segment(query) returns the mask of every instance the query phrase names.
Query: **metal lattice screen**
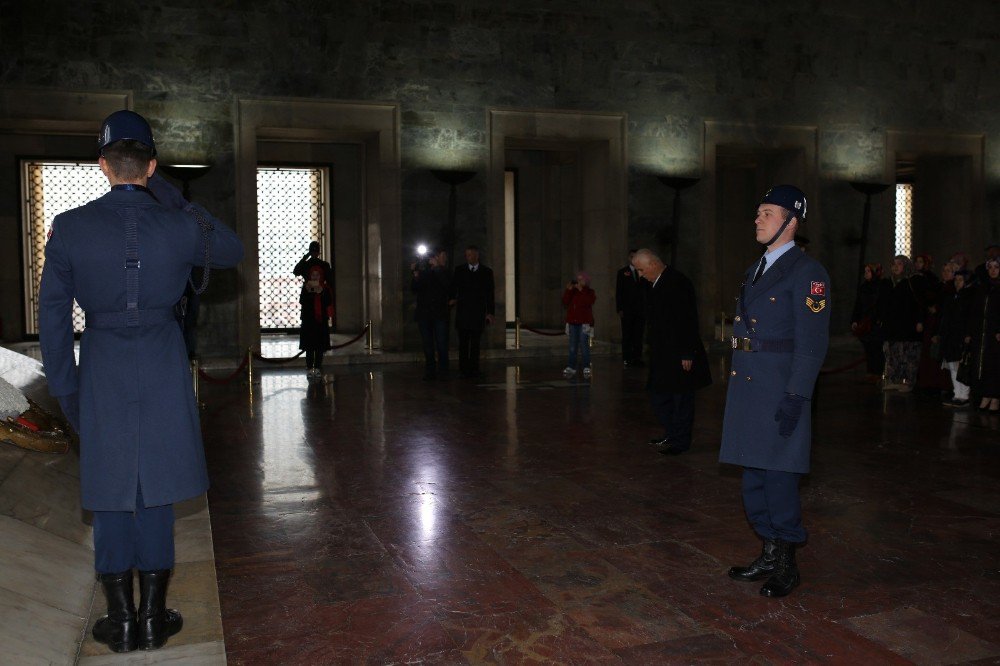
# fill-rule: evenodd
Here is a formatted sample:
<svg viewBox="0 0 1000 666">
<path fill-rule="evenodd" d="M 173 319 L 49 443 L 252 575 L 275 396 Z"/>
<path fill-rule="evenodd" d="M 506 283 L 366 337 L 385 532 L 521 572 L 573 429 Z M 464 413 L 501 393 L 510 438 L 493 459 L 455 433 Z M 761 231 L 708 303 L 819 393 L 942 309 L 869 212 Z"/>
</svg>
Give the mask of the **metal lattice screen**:
<svg viewBox="0 0 1000 666">
<path fill-rule="evenodd" d="M 913 184 L 896 184 L 895 218 L 895 254 L 910 256 L 912 247 L 913 192 Z"/>
<path fill-rule="evenodd" d="M 26 329 L 29 334 L 38 334 L 38 298 L 43 267 L 45 246 L 52 223 L 56 215 L 89 202 L 107 193 L 108 183 L 96 162 L 91 163 L 69 162 L 40 162 L 24 161 L 22 171 L 24 202 L 24 239 L 25 265 L 29 275 L 25 278 Z M 74 331 L 81 332 L 84 328 L 84 313 L 74 301 L 73 319 Z"/>
<path fill-rule="evenodd" d="M 326 248 L 327 227 L 325 194 L 326 168 L 310 168 L 259 167 L 257 171 L 258 246 L 259 266 L 260 327 L 264 330 L 297 328 L 300 324 L 300 306 L 299 301 L 302 279 L 293 275 L 292 269 L 306 253 L 310 242 L 316 239 L 322 248 Z"/>
</svg>

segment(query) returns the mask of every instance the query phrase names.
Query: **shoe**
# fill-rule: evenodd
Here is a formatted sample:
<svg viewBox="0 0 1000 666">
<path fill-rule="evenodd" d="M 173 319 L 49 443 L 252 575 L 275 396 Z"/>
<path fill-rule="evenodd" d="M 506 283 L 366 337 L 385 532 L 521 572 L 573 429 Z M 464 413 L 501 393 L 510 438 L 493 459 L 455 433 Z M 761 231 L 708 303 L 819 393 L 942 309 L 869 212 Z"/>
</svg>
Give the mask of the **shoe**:
<svg viewBox="0 0 1000 666">
<path fill-rule="evenodd" d="M 787 596 L 796 587 L 800 584 L 800 576 L 795 559 L 796 544 L 788 542 L 776 540 L 775 566 L 774 571 L 759 591 L 762 596 L 777 598 Z"/>
<path fill-rule="evenodd" d="M 108 646 L 113 652 L 120 653 L 129 652 L 137 649 L 139 636 L 137 618 L 133 595 L 133 573 L 131 569 L 125 572 L 114 574 L 99 574 L 99 578 L 105 594 L 108 612 L 96 622 L 92 630 L 92 634 L 95 640 Z"/>
<path fill-rule="evenodd" d="M 900 390 L 905 384 L 893 383 L 885 383 L 882 387 L 882 391 L 891 391 Z"/>
<path fill-rule="evenodd" d="M 668 437 L 655 437 L 648 440 L 649 445 L 658 446 L 668 441 Z"/>
<path fill-rule="evenodd" d="M 661 454 L 670 455 L 678 455 L 683 453 L 689 450 L 689 448 L 682 448 L 676 445 L 667 446 L 658 449 Z"/>
<path fill-rule="evenodd" d="M 770 577 L 774 573 L 776 564 L 777 544 L 776 540 L 770 539 L 764 539 L 762 553 L 751 563 L 745 567 L 734 566 L 729 569 L 728 575 L 731 579 L 743 582 L 751 582 Z"/>
<path fill-rule="evenodd" d="M 988 411 L 994 413 L 1000 412 L 1000 399 L 992 399 Z"/>
<path fill-rule="evenodd" d="M 631 366 L 631 361 L 625 360 L 623 363 L 623 367 L 627 367 L 626 368 Z"/>
<path fill-rule="evenodd" d="M 138 647 L 143 650 L 157 649 L 163 646 L 170 637 L 178 633 L 184 624 L 180 612 L 165 607 L 167 586 L 171 571 L 165 570 L 139 571 L 140 593 L 140 602 L 138 610 L 138 618 L 139 630 Z"/>
<path fill-rule="evenodd" d="M 903 384 L 897 389 L 901 393 L 909 393 L 913 391 L 913 387 L 912 386 L 907 384 Z"/>
<path fill-rule="evenodd" d="M 568 366 L 562 371 L 565 378 L 570 378 L 576 375 L 576 369 Z"/>
<path fill-rule="evenodd" d="M 592 372 L 590 367 L 585 367 L 583 370 L 583 375 L 585 378 L 589 378 L 592 376 Z"/>
<path fill-rule="evenodd" d="M 969 399 L 959 400 L 954 399 L 950 399 L 943 402 L 943 405 L 948 407 L 959 408 L 965 407 L 969 405 Z"/>
</svg>

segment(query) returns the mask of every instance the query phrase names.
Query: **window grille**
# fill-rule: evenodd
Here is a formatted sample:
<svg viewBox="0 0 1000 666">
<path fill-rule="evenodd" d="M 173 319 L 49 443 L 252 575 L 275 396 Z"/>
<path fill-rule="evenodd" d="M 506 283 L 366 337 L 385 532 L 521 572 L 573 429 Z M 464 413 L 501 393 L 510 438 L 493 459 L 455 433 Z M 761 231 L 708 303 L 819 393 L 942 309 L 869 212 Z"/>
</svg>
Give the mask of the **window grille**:
<svg viewBox="0 0 1000 666">
<path fill-rule="evenodd" d="M 898 183 L 896 187 L 895 212 L 895 254 L 910 257 L 912 249 L 913 190 L 913 184 L 907 183 Z"/>
<path fill-rule="evenodd" d="M 325 189 L 327 176 L 325 168 L 303 168 L 259 167 L 257 171 L 257 188 L 260 324 L 261 330 L 290 329 L 300 326 L 300 308 L 299 299 L 303 279 L 292 274 L 293 268 L 306 253 L 310 242 L 316 239 L 325 250 L 327 231 Z"/>
<path fill-rule="evenodd" d="M 67 162 L 49 161 L 45 162 L 23 161 L 22 166 L 22 188 L 24 205 L 23 220 L 25 266 L 28 274 L 25 279 L 26 331 L 30 334 L 38 334 L 38 298 L 44 262 L 44 252 L 50 228 L 56 215 L 94 200 L 107 193 L 108 183 L 96 162 Z M 84 327 L 84 313 L 74 301 L 73 312 L 74 332 L 81 332 Z"/>
</svg>

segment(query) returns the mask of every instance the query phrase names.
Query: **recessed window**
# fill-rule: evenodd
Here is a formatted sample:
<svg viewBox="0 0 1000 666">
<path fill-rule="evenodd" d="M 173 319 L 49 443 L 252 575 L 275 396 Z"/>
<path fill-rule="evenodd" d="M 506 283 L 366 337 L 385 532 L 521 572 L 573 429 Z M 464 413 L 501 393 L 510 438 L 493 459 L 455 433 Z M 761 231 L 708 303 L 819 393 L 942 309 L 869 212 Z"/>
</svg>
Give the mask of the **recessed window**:
<svg viewBox="0 0 1000 666">
<path fill-rule="evenodd" d="M 328 170 L 324 168 L 259 167 L 257 173 L 258 246 L 259 266 L 260 328 L 264 330 L 287 330 L 299 327 L 301 307 L 299 303 L 302 281 L 291 272 L 307 252 L 310 242 L 314 240 L 321 244 L 323 258 L 328 261 L 328 219 L 325 195 L 327 188 Z"/>
<path fill-rule="evenodd" d="M 896 187 L 895 210 L 895 254 L 910 256 L 912 248 L 913 200 L 913 183 L 897 183 Z"/>
<path fill-rule="evenodd" d="M 22 161 L 23 223 L 24 253 L 27 273 L 25 278 L 26 332 L 30 334 L 38 334 L 38 298 L 44 261 L 45 246 L 53 220 L 58 214 L 83 205 L 108 193 L 108 182 L 96 162 Z M 73 316 L 74 332 L 82 332 L 85 323 L 84 313 L 74 301 Z"/>
</svg>

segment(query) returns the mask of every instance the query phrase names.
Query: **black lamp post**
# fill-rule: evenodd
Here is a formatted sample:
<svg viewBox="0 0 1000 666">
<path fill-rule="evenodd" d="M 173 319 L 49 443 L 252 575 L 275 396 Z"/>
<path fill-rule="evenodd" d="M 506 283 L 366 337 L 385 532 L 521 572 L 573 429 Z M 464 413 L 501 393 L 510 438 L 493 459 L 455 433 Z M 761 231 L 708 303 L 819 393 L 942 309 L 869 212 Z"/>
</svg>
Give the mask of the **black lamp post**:
<svg viewBox="0 0 1000 666">
<path fill-rule="evenodd" d="M 862 226 L 859 251 L 858 278 L 859 289 L 864 277 L 865 255 L 869 231 L 870 221 L 871 199 L 873 195 L 883 193 L 889 186 L 888 184 L 851 181 L 850 184 L 853 189 L 865 195 L 865 203 L 862 222 Z"/>
<path fill-rule="evenodd" d="M 448 252 L 450 257 L 454 257 L 454 246 L 456 234 L 457 216 L 457 186 L 469 181 L 477 174 L 473 171 L 447 170 L 432 169 L 430 174 L 450 186 L 448 217 L 442 235 L 441 242 Z"/>
<path fill-rule="evenodd" d="M 670 242 L 671 246 L 670 255 L 670 265 L 676 267 L 678 249 L 679 229 L 680 194 L 682 190 L 689 188 L 699 182 L 700 178 L 660 175 L 658 178 L 660 182 L 674 190 L 674 195 L 672 217 L 672 224 L 670 232 Z"/>
<path fill-rule="evenodd" d="M 201 164 L 176 164 L 172 165 L 160 164 L 158 168 L 162 169 L 166 174 L 177 180 L 180 180 L 182 184 L 182 193 L 184 198 L 189 201 L 191 200 L 190 191 L 190 182 L 199 178 L 209 171 L 213 165 Z"/>
</svg>

